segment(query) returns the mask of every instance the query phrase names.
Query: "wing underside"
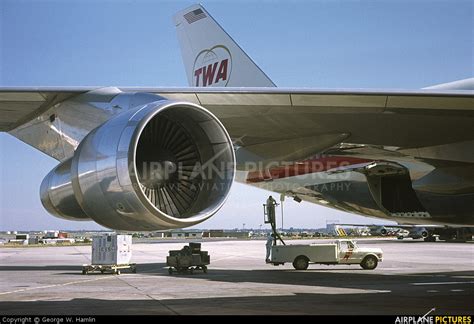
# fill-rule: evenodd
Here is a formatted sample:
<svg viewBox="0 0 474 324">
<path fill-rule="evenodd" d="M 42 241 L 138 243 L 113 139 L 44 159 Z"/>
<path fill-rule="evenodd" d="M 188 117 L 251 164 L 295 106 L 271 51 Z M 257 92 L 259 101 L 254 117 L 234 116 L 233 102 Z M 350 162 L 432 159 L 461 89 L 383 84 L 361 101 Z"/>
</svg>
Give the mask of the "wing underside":
<svg viewBox="0 0 474 324">
<path fill-rule="evenodd" d="M 85 91 L 79 89 L 67 91 L 44 91 L 33 89 L 22 91 L 18 91 L 14 89 L 0 89 L 0 131 L 2 132 L 11 130 L 34 119 L 35 118 L 48 110 L 56 104 L 68 99 L 75 95 Z"/>
<path fill-rule="evenodd" d="M 430 91 L 426 90 L 414 91 L 365 91 L 290 89 L 250 88 L 216 88 L 212 89 L 192 88 L 183 89 L 131 88 L 116 88 L 117 92 L 148 92 L 158 94 L 169 99 L 194 102 L 210 110 L 223 122 L 232 137 L 239 140 L 239 146 L 248 147 L 253 152 L 275 158 L 287 156 L 286 152 L 282 152 L 282 147 L 301 148 L 304 154 L 342 142 L 387 146 L 409 149 L 474 141 L 474 95 L 472 91 Z M 50 88 L 24 89 L 0 88 L 0 130 L 10 132 L 21 139 L 20 129 L 30 129 L 35 126 L 35 120 L 46 120 L 54 112 L 56 104 L 79 94 L 97 89 L 75 88 L 56 89 Z M 93 129 L 98 121 L 90 119 L 88 128 Z M 77 120 L 84 124 L 84 116 L 78 113 Z M 281 150 L 276 154 L 271 153 L 275 150 Z"/>
</svg>

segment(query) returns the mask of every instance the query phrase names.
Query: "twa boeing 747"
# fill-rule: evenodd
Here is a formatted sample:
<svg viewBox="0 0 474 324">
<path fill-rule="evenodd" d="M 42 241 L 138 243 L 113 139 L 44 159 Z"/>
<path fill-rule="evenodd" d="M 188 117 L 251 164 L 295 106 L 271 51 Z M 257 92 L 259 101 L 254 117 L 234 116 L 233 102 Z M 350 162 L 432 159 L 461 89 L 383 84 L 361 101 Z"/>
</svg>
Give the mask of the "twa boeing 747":
<svg viewBox="0 0 474 324">
<path fill-rule="evenodd" d="M 72 87 L 0 88 L 0 129 L 56 159 L 59 163 L 43 180 L 40 191 L 42 204 L 52 215 L 71 220 L 92 220 L 109 228 L 121 230 L 150 230 L 179 228 L 198 224 L 215 214 L 224 203 L 234 181 L 270 190 L 287 196 L 353 213 L 395 221 L 404 224 L 427 224 L 474 226 L 474 78 L 462 80 L 414 91 L 358 90 L 331 90 L 278 88 L 201 5 L 195 5 L 176 14 L 174 21 L 182 52 L 189 88 L 172 88 Z"/>
</svg>

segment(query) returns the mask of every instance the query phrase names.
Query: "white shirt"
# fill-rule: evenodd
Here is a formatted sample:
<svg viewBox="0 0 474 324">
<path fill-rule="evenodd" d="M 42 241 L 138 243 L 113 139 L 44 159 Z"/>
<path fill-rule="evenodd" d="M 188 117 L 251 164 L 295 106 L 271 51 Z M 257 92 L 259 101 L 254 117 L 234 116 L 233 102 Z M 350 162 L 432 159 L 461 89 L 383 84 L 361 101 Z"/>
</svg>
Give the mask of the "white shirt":
<svg viewBox="0 0 474 324">
<path fill-rule="evenodd" d="M 266 244 L 267 246 L 271 246 L 273 243 L 273 238 L 270 234 L 270 236 L 268 236 Z"/>
</svg>

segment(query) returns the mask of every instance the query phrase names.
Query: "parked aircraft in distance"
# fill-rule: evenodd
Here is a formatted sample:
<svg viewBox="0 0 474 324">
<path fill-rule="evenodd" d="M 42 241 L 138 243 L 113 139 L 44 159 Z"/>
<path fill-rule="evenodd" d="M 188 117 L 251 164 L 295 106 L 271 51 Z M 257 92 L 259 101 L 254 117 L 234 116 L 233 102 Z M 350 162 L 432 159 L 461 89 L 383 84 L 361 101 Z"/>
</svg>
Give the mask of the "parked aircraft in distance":
<svg viewBox="0 0 474 324">
<path fill-rule="evenodd" d="M 336 226 L 354 228 L 367 228 L 371 235 L 388 236 L 397 236 L 398 239 L 410 238 L 415 239 L 422 239 L 426 242 L 434 242 L 438 239 L 444 241 L 464 241 L 471 240 L 474 233 L 474 227 L 457 227 L 441 225 L 377 225 L 355 224 L 338 224 Z"/>
</svg>

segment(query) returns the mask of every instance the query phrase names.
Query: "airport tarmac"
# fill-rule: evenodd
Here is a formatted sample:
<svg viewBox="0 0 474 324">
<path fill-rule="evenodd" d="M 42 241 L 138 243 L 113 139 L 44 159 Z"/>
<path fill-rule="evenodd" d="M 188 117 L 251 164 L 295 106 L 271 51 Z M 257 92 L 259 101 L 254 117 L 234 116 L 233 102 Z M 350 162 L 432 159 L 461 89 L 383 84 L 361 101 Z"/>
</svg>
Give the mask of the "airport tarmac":
<svg viewBox="0 0 474 324">
<path fill-rule="evenodd" d="M 123 271 L 121 275 L 99 274 L 81 275 L 82 264 L 90 263 L 91 246 L 79 246 L 28 248 L 0 248 L 0 314 L 72 314 L 97 315 L 101 314 L 126 315 L 145 314 L 149 315 L 196 314 L 269 314 L 389 314 L 393 315 L 412 314 L 424 314 L 436 307 L 434 314 L 472 314 L 474 310 L 474 243 L 428 243 L 420 241 L 381 239 L 361 240 L 357 242 L 362 246 L 381 247 L 384 252 L 384 261 L 374 270 L 362 270 L 358 265 L 346 266 L 311 265 L 307 271 L 295 271 L 291 264 L 277 267 L 265 264 L 265 241 L 260 240 L 207 242 L 202 242 L 202 249 L 210 252 L 211 260 L 208 274 L 196 273 L 192 275 L 169 275 L 165 262 L 169 250 L 182 248 L 183 242 L 138 243 L 133 246 L 133 262 L 138 263 L 138 273 L 134 274 Z"/>
</svg>

